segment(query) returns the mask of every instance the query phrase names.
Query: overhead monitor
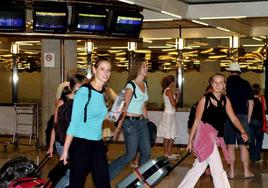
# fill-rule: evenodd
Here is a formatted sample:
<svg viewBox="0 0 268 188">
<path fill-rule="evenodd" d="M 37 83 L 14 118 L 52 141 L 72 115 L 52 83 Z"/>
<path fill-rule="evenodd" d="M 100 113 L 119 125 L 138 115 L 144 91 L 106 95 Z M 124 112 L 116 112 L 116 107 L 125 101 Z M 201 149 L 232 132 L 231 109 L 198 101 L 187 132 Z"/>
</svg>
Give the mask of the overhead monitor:
<svg viewBox="0 0 268 188">
<path fill-rule="evenodd" d="M 0 31 L 24 31 L 25 29 L 25 11 L 24 9 L 12 8 L 1 7 L 0 10 Z"/>
<path fill-rule="evenodd" d="M 33 30 L 36 32 L 40 32 L 59 33 L 66 33 L 67 31 L 68 10 L 66 9 L 59 10 L 43 9 L 37 9 L 33 10 Z"/>
<path fill-rule="evenodd" d="M 107 29 L 108 21 L 108 12 L 104 9 L 88 9 L 74 8 L 73 11 L 72 18 L 72 22 L 71 27 L 74 32 L 86 33 L 93 34 L 105 34 Z"/>
<path fill-rule="evenodd" d="M 114 10 L 110 26 L 110 31 L 112 35 L 121 36 L 135 37 L 138 38 L 140 33 L 143 21 L 143 16 L 138 12 L 116 12 L 116 10 Z"/>
</svg>

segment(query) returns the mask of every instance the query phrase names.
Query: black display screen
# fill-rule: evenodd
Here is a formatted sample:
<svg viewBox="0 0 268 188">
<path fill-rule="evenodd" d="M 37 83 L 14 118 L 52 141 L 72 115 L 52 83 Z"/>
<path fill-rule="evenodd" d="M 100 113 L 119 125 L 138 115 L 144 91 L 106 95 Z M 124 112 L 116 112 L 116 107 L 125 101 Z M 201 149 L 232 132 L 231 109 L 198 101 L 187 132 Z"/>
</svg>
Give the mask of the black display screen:
<svg viewBox="0 0 268 188">
<path fill-rule="evenodd" d="M 139 35 L 143 21 L 143 16 L 139 14 L 129 15 L 117 14 L 119 15 L 114 16 L 113 20 L 112 18 L 111 29 L 111 34 L 114 35 L 126 36 L 133 37 L 139 37 Z"/>
<path fill-rule="evenodd" d="M 8 30 L 21 31 L 25 30 L 25 11 L 23 10 L 0 10 L 0 30 Z"/>
<path fill-rule="evenodd" d="M 60 12 L 38 11 L 34 11 L 34 17 L 33 15 L 34 20 L 34 24 L 33 27 L 34 31 L 41 32 L 64 33 L 67 31 L 67 18 L 68 12 L 63 12 L 65 11 Z"/>
</svg>

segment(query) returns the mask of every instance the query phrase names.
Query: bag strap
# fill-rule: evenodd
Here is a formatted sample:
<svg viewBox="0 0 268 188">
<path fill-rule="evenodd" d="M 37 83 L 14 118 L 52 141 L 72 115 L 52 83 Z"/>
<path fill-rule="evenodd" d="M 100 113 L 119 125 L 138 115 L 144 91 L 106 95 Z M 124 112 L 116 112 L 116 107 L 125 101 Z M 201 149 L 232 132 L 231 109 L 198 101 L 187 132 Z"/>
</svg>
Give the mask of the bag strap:
<svg viewBox="0 0 268 188">
<path fill-rule="evenodd" d="M 131 85 L 133 89 L 133 93 L 131 99 L 134 95 L 134 98 L 137 98 L 136 93 L 135 94 L 136 87 L 135 83 L 131 80 L 132 81 L 129 81 L 125 84 L 124 88 L 126 88 L 127 84 L 130 84 Z"/>
<path fill-rule="evenodd" d="M 81 87 L 87 87 L 88 89 L 88 99 L 85 105 L 84 110 L 84 122 L 88 121 L 87 120 L 87 107 L 89 103 L 91 96 L 91 86 L 89 84 L 85 84 Z"/>
</svg>

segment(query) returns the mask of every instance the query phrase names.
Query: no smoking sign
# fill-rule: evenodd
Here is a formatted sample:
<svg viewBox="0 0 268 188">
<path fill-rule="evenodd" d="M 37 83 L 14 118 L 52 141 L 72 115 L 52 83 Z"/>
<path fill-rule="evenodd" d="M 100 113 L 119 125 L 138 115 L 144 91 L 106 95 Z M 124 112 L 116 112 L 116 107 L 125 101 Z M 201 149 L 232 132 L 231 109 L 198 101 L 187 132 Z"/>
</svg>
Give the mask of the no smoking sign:
<svg viewBox="0 0 268 188">
<path fill-rule="evenodd" d="M 44 67 L 55 67 L 55 53 L 44 53 Z"/>
</svg>

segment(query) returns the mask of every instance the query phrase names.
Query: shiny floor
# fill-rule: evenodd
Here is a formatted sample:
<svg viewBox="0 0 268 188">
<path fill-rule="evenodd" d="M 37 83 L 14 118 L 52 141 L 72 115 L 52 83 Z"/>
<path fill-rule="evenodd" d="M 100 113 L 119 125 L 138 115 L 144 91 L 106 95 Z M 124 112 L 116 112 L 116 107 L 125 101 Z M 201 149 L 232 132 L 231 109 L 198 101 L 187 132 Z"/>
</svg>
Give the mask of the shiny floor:
<svg viewBox="0 0 268 188">
<path fill-rule="evenodd" d="M 254 164 L 250 164 L 252 170 L 255 174 L 255 177 L 251 179 L 243 179 L 243 170 L 240 161 L 237 161 L 236 172 L 236 176 L 234 180 L 230 180 L 231 187 L 236 188 L 268 188 L 268 150 L 262 152 L 262 161 L 258 163 Z M 21 155 L 27 156 L 29 159 L 33 160 L 37 163 L 39 163 L 45 155 L 46 151 L 45 149 L 37 149 L 33 147 L 25 145 L 20 145 L 17 147 L 12 144 L 8 144 L 6 151 L 1 139 L 0 140 L 0 167 L 7 161 Z M 184 160 L 180 165 L 171 172 L 169 176 L 168 176 L 155 187 L 157 188 L 176 188 L 190 167 L 191 167 L 194 160 L 194 157 L 191 155 Z M 124 152 L 124 144 L 111 144 L 109 148 L 108 157 L 109 161 L 113 160 Z M 195 187 L 198 188 L 213 188 L 213 183 L 211 177 L 204 174 L 200 179 Z M 56 164 L 58 160 L 58 156 L 56 155 L 42 168 L 42 177 L 46 177 L 50 169 Z M 112 183 L 112 187 L 116 187 L 117 183 L 130 173 L 133 171 L 133 167 L 127 166 Z M 162 154 L 162 146 L 154 146 L 152 153 L 152 157 L 156 157 Z M 173 150 L 178 153 L 182 156 L 186 153 L 184 148 L 174 147 Z M 86 188 L 94 188 L 90 176 L 88 176 L 86 184 Z M 172 160 L 171 163 L 175 164 L 176 160 Z M 237 159 L 239 159 L 239 152 L 237 152 Z M 225 164 L 225 169 L 228 169 L 227 165 Z M 27 143 L 27 141 L 24 142 Z"/>
</svg>

